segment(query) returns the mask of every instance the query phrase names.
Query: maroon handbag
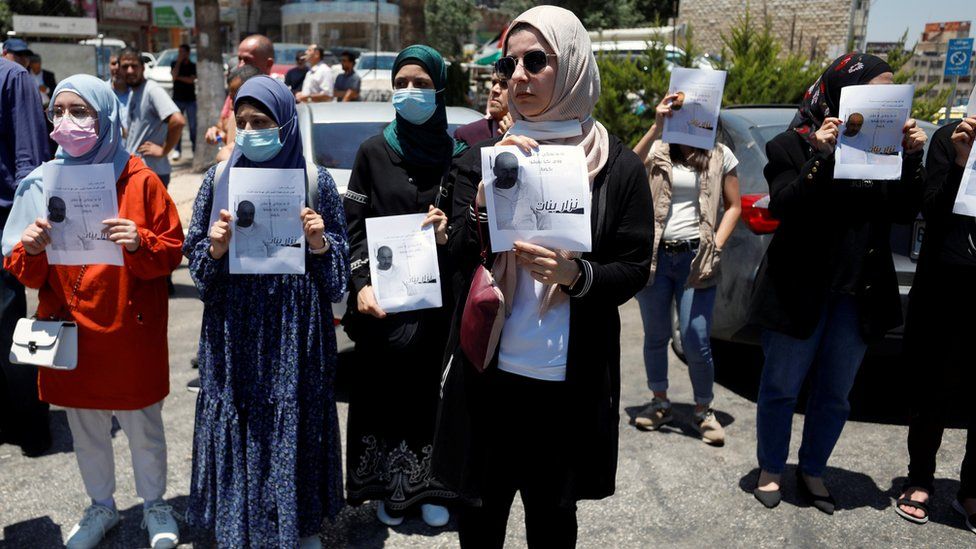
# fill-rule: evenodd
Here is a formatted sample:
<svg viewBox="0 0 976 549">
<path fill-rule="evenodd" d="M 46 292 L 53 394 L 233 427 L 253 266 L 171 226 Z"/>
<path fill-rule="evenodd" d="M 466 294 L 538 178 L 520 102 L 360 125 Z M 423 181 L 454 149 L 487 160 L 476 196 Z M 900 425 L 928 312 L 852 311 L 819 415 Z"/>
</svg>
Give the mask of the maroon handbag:
<svg viewBox="0 0 976 549">
<path fill-rule="evenodd" d="M 460 344 L 462 351 L 478 372 L 483 372 L 491 362 L 494 356 L 505 320 L 505 310 L 504 295 L 496 283 L 492 274 L 486 267 L 487 259 L 487 249 L 483 240 L 481 223 L 477 220 L 479 241 L 481 248 L 481 263 L 475 270 L 468 292 L 461 319 Z M 475 216 L 478 217 L 478 209 L 475 203 Z"/>
</svg>

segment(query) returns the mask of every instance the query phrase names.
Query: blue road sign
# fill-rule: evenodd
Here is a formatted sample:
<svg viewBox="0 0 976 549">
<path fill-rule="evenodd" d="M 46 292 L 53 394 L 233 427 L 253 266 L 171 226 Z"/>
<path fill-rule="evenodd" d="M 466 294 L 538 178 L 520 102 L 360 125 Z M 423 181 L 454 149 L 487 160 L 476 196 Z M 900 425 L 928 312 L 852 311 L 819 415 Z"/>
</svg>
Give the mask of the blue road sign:
<svg viewBox="0 0 976 549">
<path fill-rule="evenodd" d="M 946 58 L 944 76 L 966 76 L 970 74 L 970 66 L 974 42 L 974 38 L 959 38 L 949 40 Z"/>
</svg>

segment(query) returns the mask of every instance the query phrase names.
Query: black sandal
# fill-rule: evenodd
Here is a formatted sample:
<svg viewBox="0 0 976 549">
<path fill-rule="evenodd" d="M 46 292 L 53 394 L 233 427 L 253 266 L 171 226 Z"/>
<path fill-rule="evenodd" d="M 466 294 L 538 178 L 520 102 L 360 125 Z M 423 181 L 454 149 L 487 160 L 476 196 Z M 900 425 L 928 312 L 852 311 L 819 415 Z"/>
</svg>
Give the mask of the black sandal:
<svg viewBox="0 0 976 549">
<path fill-rule="evenodd" d="M 910 499 L 910 497 L 904 497 L 896 500 L 895 511 L 899 516 L 908 521 L 917 524 L 924 524 L 929 522 L 929 513 L 928 502 L 921 502 Z M 901 506 L 909 507 L 923 511 L 924 515 L 920 518 L 901 509 Z M 931 498 L 931 494 L 926 490 L 916 487 L 904 490 L 905 493 L 910 490 L 923 491 Z"/>
<path fill-rule="evenodd" d="M 968 514 L 959 498 L 955 498 L 952 505 L 954 509 L 958 512 L 965 518 L 966 526 L 971 532 L 976 533 L 976 514 Z"/>
</svg>

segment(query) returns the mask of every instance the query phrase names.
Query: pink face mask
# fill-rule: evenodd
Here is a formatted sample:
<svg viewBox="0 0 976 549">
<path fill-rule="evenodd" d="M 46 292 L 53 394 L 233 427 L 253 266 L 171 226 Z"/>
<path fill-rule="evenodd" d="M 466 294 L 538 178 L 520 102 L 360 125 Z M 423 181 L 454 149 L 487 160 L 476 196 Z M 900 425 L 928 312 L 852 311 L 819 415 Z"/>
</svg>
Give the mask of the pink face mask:
<svg viewBox="0 0 976 549">
<path fill-rule="evenodd" d="M 98 140 L 98 136 L 95 127 L 94 120 L 86 127 L 81 126 L 76 123 L 71 116 L 64 116 L 49 136 L 64 149 L 67 154 L 73 157 L 80 157 L 92 150 Z"/>
</svg>

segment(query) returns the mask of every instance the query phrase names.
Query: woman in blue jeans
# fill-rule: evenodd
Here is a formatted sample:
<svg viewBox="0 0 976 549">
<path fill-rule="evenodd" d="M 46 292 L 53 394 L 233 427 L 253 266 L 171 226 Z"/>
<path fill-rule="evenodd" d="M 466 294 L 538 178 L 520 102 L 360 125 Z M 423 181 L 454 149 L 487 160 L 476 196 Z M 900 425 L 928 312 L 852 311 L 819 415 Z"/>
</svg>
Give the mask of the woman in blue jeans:
<svg viewBox="0 0 976 549">
<path fill-rule="evenodd" d="M 901 324 L 901 302 L 889 243 L 891 223 L 914 222 L 921 202 L 925 176 L 921 161 L 926 135 L 910 118 L 903 126 L 902 169 L 898 181 L 834 179 L 834 149 L 841 132 L 852 137 L 860 130 L 844 127 L 839 106 L 843 86 L 892 84 L 893 73 L 885 61 L 871 55 L 852 53 L 836 59 L 808 91 L 790 128 L 766 144 L 768 163 L 764 172 L 770 188 L 770 214 L 780 221 L 758 272 L 751 319 L 763 328 L 762 342 L 765 358 L 758 400 L 757 421 L 758 459 L 761 470 L 754 494 L 766 507 L 775 507 L 780 501 L 781 478 L 789 452 L 793 413 L 802 384 L 809 378 L 809 392 L 797 470 L 797 488 L 801 498 L 827 514 L 832 514 L 836 504 L 822 481 L 828 459 L 839 438 L 849 412 L 848 396 L 868 343 Z"/>
<path fill-rule="evenodd" d="M 714 370 L 709 338 L 721 250 L 734 228 L 741 211 L 738 181 L 735 168 L 738 162 L 731 150 L 719 143 L 709 150 L 661 142 L 664 119 L 671 116 L 679 98 L 677 94 L 666 96 L 656 108 L 655 122 L 634 150 L 644 161 L 652 193 L 654 208 L 655 239 L 650 282 L 637 296 L 644 325 L 644 358 L 649 388 L 654 396 L 651 403 L 635 417 L 635 424 L 641 428 L 656 430 L 673 420 L 671 403 L 668 397 L 668 343 L 672 336 L 671 302 L 677 302 L 679 327 L 695 398 L 694 424 L 705 442 L 712 445 L 724 445 L 725 433 L 712 410 Z M 720 224 L 716 224 L 721 197 L 724 209 Z"/>
</svg>

